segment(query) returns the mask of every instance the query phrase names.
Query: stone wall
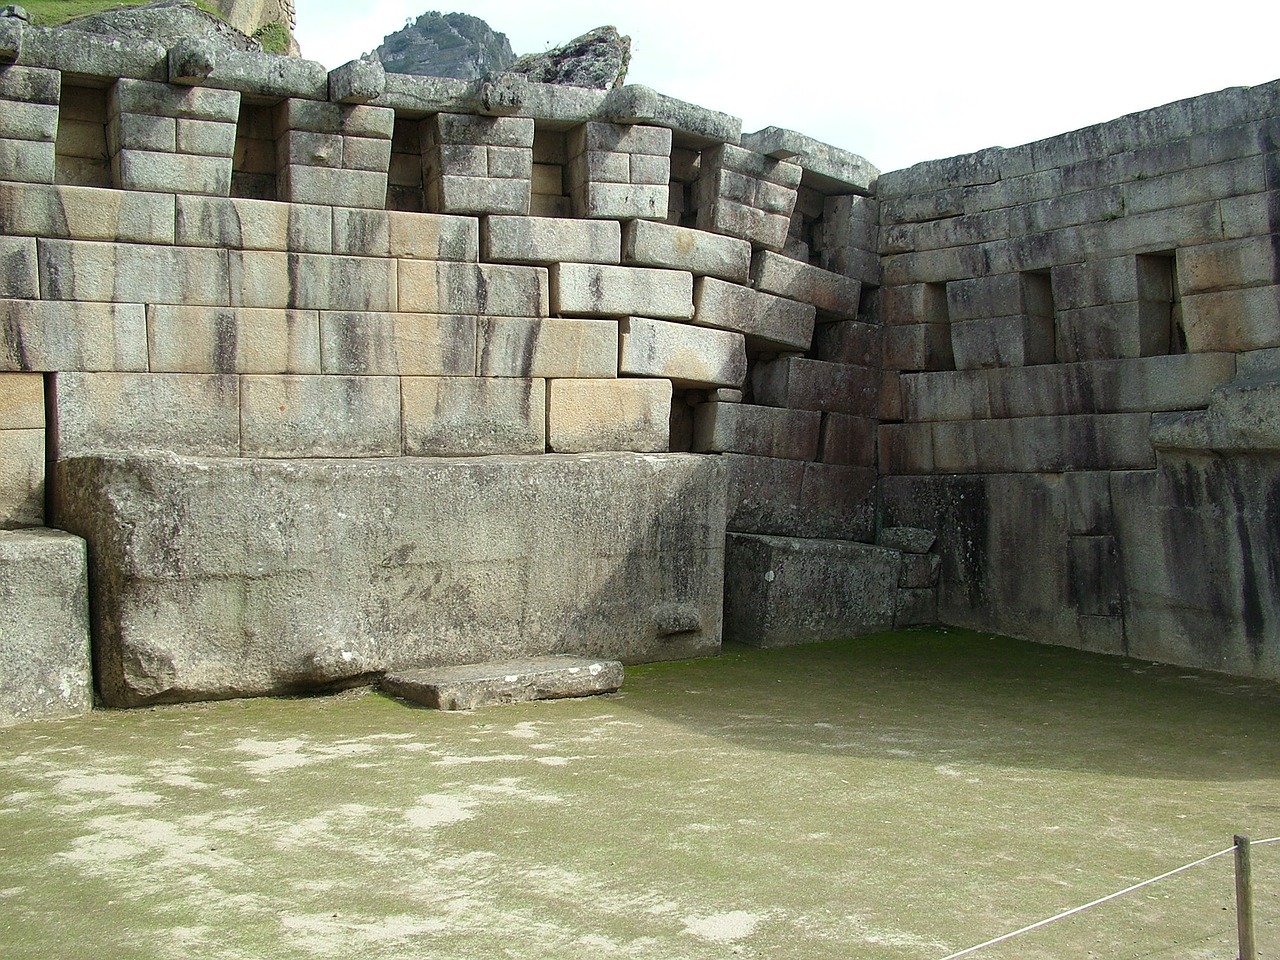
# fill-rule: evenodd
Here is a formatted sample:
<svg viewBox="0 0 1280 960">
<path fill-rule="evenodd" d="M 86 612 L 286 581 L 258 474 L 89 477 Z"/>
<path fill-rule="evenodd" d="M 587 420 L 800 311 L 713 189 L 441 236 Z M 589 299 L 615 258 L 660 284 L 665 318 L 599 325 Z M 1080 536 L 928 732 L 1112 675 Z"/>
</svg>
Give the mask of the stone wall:
<svg viewBox="0 0 1280 960">
<path fill-rule="evenodd" d="M 877 296 L 888 370 L 897 374 L 900 417 L 879 427 L 884 522 L 923 525 L 939 531 L 944 563 L 939 615 L 945 621 L 1109 652 L 1247 674 L 1280 677 L 1280 528 L 1275 517 L 1280 470 L 1280 240 L 1280 84 L 1205 95 L 1032 144 L 927 163 L 878 178 L 884 283 Z"/>
<path fill-rule="evenodd" d="M 860 158 L 775 129 L 749 150 L 737 119 L 631 86 L 607 92 L 536 84 L 511 74 L 476 82 L 385 74 L 378 64 L 356 62 L 334 71 L 294 58 L 227 52 L 201 42 L 133 45 L 5 24 L 0 90 L 0 527 L 62 526 L 89 539 L 98 694 L 110 703 L 268 692 L 349 681 L 384 669 L 504 654 L 583 651 L 635 660 L 718 650 L 724 532 L 869 541 L 874 537 L 875 431 L 880 375 L 873 330 L 859 315 L 862 283 L 878 279 L 871 183 L 877 172 Z M 388 612 L 377 629 L 335 616 L 300 653 L 283 634 L 278 649 L 230 659 L 173 646 L 182 635 L 219 650 L 270 643 L 253 625 L 272 621 L 266 608 L 375 608 L 409 595 L 410 568 L 372 600 L 319 575 L 327 550 L 395 557 L 412 530 L 432 544 L 433 563 L 470 570 L 413 615 L 438 620 L 430 630 L 392 630 L 406 612 Z M 326 485 L 350 490 L 372 529 L 385 509 L 401 514 L 400 529 L 356 546 L 333 531 L 339 514 L 307 514 L 318 529 L 286 549 L 317 577 L 288 596 L 246 556 L 221 571 L 199 560 L 221 537 L 259 543 L 258 525 L 295 527 L 305 504 L 232 493 L 278 477 L 267 465 L 246 474 L 231 461 L 321 461 Z M 600 630 L 612 602 L 517 588 L 476 572 L 492 558 L 472 542 L 480 534 L 516 544 L 507 572 L 523 582 L 563 570 L 610 568 L 634 592 L 629 613 Z M 579 468 L 597 478 L 582 488 L 556 455 L 722 453 L 717 469 L 694 469 L 682 498 L 704 507 L 705 524 L 656 509 L 662 484 L 619 456 Z M 366 487 L 409 476 L 427 491 L 450 476 L 441 457 L 531 457 L 531 464 L 476 486 L 477 503 L 380 501 Z M 536 535 L 549 505 L 522 501 L 505 483 L 532 488 L 576 517 L 583 539 Z M 153 522 L 176 537 L 183 521 L 213 532 L 187 551 L 141 531 Z M 372 650 L 330 664 L 343 630 Z M 707 559 L 668 576 L 675 544 Z M 127 496 L 111 484 L 125 474 L 147 493 Z M 465 624 L 463 609 L 499 606 Z M 357 460 L 395 460 L 390 473 Z M 452 548 L 441 531 L 465 527 Z M 731 516 L 717 512 L 730 487 Z M 170 596 L 155 584 L 182 580 Z M 601 561 L 589 545 L 612 544 Z"/>
</svg>

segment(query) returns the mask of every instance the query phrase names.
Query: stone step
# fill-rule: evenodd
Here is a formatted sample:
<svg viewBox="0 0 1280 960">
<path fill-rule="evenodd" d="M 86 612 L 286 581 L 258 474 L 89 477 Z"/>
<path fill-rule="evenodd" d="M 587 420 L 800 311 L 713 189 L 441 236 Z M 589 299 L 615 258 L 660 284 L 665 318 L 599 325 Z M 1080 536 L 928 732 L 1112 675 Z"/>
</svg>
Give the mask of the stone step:
<svg viewBox="0 0 1280 960">
<path fill-rule="evenodd" d="M 543 656 L 452 666 L 434 667 L 388 673 L 381 681 L 381 689 L 386 693 L 419 705 L 444 710 L 471 709 L 489 704 L 588 696 L 616 691 L 623 682 L 623 667 L 620 661 L 591 659 L 569 656 Z"/>
</svg>

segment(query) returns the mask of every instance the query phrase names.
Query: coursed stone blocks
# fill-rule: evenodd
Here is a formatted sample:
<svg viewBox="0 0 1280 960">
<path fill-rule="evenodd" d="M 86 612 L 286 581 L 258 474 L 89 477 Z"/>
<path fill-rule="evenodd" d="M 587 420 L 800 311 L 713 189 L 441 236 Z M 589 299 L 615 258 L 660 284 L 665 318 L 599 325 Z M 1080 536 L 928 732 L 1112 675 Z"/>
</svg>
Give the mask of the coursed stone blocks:
<svg viewBox="0 0 1280 960">
<path fill-rule="evenodd" d="M 766 405 L 794 409 L 833 411 L 864 416 L 874 416 L 882 378 L 878 369 L 826 362 L 799 357 L 784 357 L 771 361 L 757 363 L 753 372 L 753 392 L 756 402 Z"/>
<path fill-rule="evenodd" d="M 717 458 L 724 461 L 729 477 L 729 530 L 740 532 L 870 542 L 875 531 L 877 474 L 874 468 L 840 464 L 810 462 L 728 453 Z"/>
<path fill-rule="evenodd" d="M 139 372 L 148 370 L 146 317 L 143 304 L 24 300 L 0 300 L 0 370 L 53 372 L 58 371 L 104 371 Z"/>
<path fill-rule="evenodd" d="M 473 377 L 402 377 L 400 384 L 403 430 L 403 453 L 412 457 L 443 457 L 500 454 L 537 454 L 546 451 L 546 380 L 539 378 L 482 378 Z"/>
<path fill-rule="evenodd" d="M 547 445 L 555 453 L 588 453 L 602 451 L 665 452 L 669 447 L 672 398 L 672 384 L 665 380 L 631 379 L 556 379 L 549 382 L 547 401 Z"/>
<path fill-rule="evenodd" d="M 401 453 L 400 382 L 394 377 L 360 376 L 246 375 L 239 379 L 240 454 L 249 457 L 332 457 L 397 456 Z"/>
<path fill-rule="evenodd" d="M 745 340 L 742 334 L 641 317 L 630 317 L 620 320 L 620 349 L 617 365 L 618 372 L 625 375 L 664 378 L 679 387 L 717 388 L 722 387 L 737 388 L 742 386 L 748 370 Z"/>
<path fill-rule="evenodd" d="M 332 253 L 357 256 L 471 262 L 479 260 L 479 226 L 476 218 L 415 212 L 354 209 L 335 207 L 332 212 L 333 226 Z"/>
<path fill-rule="evenodd" d="M 6 681 L 0 688 L 0 725 L 26 720 L 66 716 L 87 712 L 93 704 L 85 543 L 81 538 L 56 530 L 39 528 L 22 530 L 0 530 L 0 638 L 0 666 Z"/>
<path fill-rule="evenodd" d="M 778 349 L 805 350 L 810 346 L 816 321 L 816 309 L 812 305 L 765 293 L 707 276 L 697 278 L 693 284 L 693 323 L 745 334 L 749 346 Z"/>
<path fill-rule="evenodd" d="M 694 314 L 694 283 L 691 274 L 681 271 L 593 264 L 557 263 L 550 267 L 551 311 L 558 314 L 598 317 L 621 317 L 637 315 L 664 319 L 687 320 Z"/>
<path fill-rule="evenodd" d="M 422 261 L 402 259 L 397 261 L 399 310 L 405 312 L 494 316 L 544 317 L 549 314 L 549 293 L 548 270 L 531 266 Z"/>
<path fill-rule="evenodd" d="M 696 276 L 710 276 L 737 283 L 747 283 L 750 275 L 751 247 L 749 242 L 679 226 L 638 219 L 625 223 L 622 239 L 622 262 L 632 266 L 655 267 L 687 271 Z"/>
<path fill-rule="evenodd" d="M 549 265 L 560 262 L 619 264 L 621 251 L 621 225 L 615 221 L 586 221 L 560 218 L 491 216 L 484 220 L 483 243 L 484 260 L 493 262 Z"/>
<path fill-rule="evenodd" d="M 795 460 L 816 460 L 818 453 L 822 413 L 815 411 L 795 410 L 741 403 L 710 402 L 699 405 L 695 411 L 693 452 L 723 452 Z"/>
<path fill-rule="evenodd" d="M 241 308 L 213 308 L 154 305 L 147 308 L 146 316 L 149 368 L 152 372 L 196 373 L 317 374 L 321 372 L 320 325 L 317 311 Z"/>
<path fill-rule="evenodd" d="M 311 253 L 324 254 L 334 252 L 333 231 L 334 212 L 327 206 L 285 203 L 253 199 L 181 195 L 176 197 L 176 210 L 173 242 L 180 246 L 225 248 L 234 250 Z"/>
<path fill-rule="evenodd" d="M 482 377 L 585 378 L 614 378 L 618 375 L 619 337 L 618 323 L 612 320 L 499 317 L 484 317 L 478 321 L 475 375 Z"/>
<path fill-rule="evenodd" d="M 811 304 L 824 314 L 834 318 L 855 319 L 859 311 L 861 282 L 763 249 L 756 254 L 752 263 L 752 278 L 756 289 Z"/>
<path fill-rule="evenodd" d="M 443 315 L 395 312 L 364 312 L 320 311 L 319 322 L 322 372 L 328 374 L 403 376 L 471 376 L 477 371 L 477 316 L 450 314 Z"/>
</svg>

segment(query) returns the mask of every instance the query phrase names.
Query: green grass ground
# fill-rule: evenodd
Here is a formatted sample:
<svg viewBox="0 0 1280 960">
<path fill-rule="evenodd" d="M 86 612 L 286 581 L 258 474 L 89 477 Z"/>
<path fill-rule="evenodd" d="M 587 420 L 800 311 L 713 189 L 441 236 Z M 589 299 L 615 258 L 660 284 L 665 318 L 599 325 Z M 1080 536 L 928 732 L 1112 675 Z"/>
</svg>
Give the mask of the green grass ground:
<svg viewBox="0 0 1280 960">
<path fill-rule="evenodd" d="M 931 960 L 1228 846 L 1237 831 L 1258 839 L 1280 834 L 1280 691 L 1275 687 L 959 631 L 929 630 L 776 651 L 731 650 L 719 659 L 629 668 L 622 693 L 609 697 L 508 706 L 455 715 L 419 710 L 371 693 L 305 700 L 257 700 L 92 715 L 0 730 L 0 940 L 5 958 L 425 958 L 912 958 Z M 1160 884 L 976 956 L 987 958 L 1235 956 L 1230 855 Z M 1280 843 L 1254 849 L 1261 956 L 1280 949 Z"/>
<path fill-rule="evenodd" d="M 144 5 L 152 0 L 27 0 L 21 4 L 28 12 L 34 25 L 46 27 L 57 26 L 72 19 L 109 10 Z M 218 15 L 208 4 L 197 2 L 197 6 L 211 13 Z"/>
</svg>

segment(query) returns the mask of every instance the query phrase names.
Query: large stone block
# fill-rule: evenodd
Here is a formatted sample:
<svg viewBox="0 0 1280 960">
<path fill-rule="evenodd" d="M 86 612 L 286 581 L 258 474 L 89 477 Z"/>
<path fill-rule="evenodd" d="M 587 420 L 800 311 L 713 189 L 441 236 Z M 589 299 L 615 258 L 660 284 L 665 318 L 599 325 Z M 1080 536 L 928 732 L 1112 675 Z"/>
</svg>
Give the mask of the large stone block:
<svg viewBox="0 0 1280 960">
<path fill-rule="evenodd" d="M 936 371 L 954 369 L 955 364 L 952 349 L 951 325 L 942 323 L 918 323 L 887 327 L 883 336 L 883 366 L 889 370 L 912 371 Z"/>
<path fill-rule="evenodd" d="M 617 368 L 619 373 L 636 376 L 666 378 L 679 387 L 742 387 L 747 371 L 745 339 L 741 334 L 647 318 L 631 317 L 620 321 L 621 345 Z"/>
<path fill-rule="evenodd" d="M 811 345 L 817 310 L 811 305 L 756 291 L 747 287 L 710 277 L 698 277 L 693 284 L 693 323 L 741 333 L 747 337 L 748 345 L 779 349 L 806 350 Z"/>
<path fill-rule="evenodd" d="M 546 449 L 546 382 L 542 379 L 518 378 L 480 378 L 474 377 L 403 377 L 401 383 L 404 455 L 431 457 L 543 453 Z"/>
<path fill-rule="evenodd" d="M 1170 302 L 1172 298 L 1172 257 L 1129 256 L 1120 258 L 1098 259 L 1055 267 L 1051 271 L 1054 305 L 1059 310 L 1143 300 Z"/>
<path fill-rule="evenodd" d="M 696 223 L 697 229 L 725 235 L 748 241 L 755 247 L 770 250 L 781 250 L 786 244 L 790 223 L 789 216 L 768 213 L 755 207 L 725 199 L 704 203 L 697 207 Z"/>
<path fill-rule="evenodd" d="M 190 307 L 156 305 L 147 308 L 146 319 L 150 371 L 184 373 L 304 374 L 321 372 L 321 346 L 318 312 L 276 309 Z"/>
<path fill-rule="evenodd" d="M 42 239 L 38 241 L 40 281 L 39 289 L 45 299 L 135 303 L 159 303 L 197 305 L 228 305 L 231 301 L 227 252 L 223 250 L 122 243 L 106 243 Z M 3 241 L 0 237 L 0 263 L 4 263 Z M 38 293 L 11 294 L 36 298 Z"/>
<path fill-rule="evenodd" d="M 550 450 L 559 453 L 588 453 L 602 451 L 665 452 L 669 449 L 672 399 L 672 386 L 667 380 L 615 379 L 558 379 L 550 382 L 547 401 L 547 442 Z"/>
<path fill-rule="evenodd" d="M 479 254 L 479 236 L 478 221 L 474 218 L 415 212 L 335 208 L 333 212 L 333 253 L 358 256 L 475 262 Z"/>
<path fill-rule="evenodd" d="M 378 312 L 320 312 L 320 332 L 323 372 L 329 374 L 428 376 L 472 376 L 476 369 L 477 318 L 473 316 Z"/>
<path fill-rule="evenodd" d="M 913 422 L 923 421 L 989 419 L 993 415 L 990 401 L 989 372 L 983 369 L 968 369 L 957 371 L 924 372 L 902 376 L 903 419 Z M 1055 409 L 1041 413 L 1064 413 L 1069 411 Z M 1050 368 L 1034 368 L 1034 373 Z"/>
<path fill-rule="evenodd" d="M 817 458 L 821 419 L 818 411 L 794 410 L 737 403 L 710 402 L 700 405 L 695 412 L 693 447 L 694 452 L 714 452 L 735 453 L 795 460 L 813 460 Z"/>
<path fill-rule="evenodd" d="M 121 150 L 111 158 L 114 183 L 122 189 L 166 193 L 197 194 L 224 197 L 228 196 L 231 184 L 232 162 L 230 157 L 210 157 L 140 150 Z"/>
<path fill-rule="evenodd" d="M 1059 311 L 1056 326 L 1056 353 L 1059 360 L 1067 363 L 1124 358 L 1149 357 L 1168 353 L 1173 322 L 1170 302 L 1132 301 Z"/>
<path fill-rule="evenodd" d="M 832 363 L 795 357 L 785 357 L 773 361 L 757 363 L 753 371 L 754 400 L 762 405 L 795 409 L 831 411 L 862 416 L 875 416 L 881 381 L 880 369 Z"/>
<path fill-rule="evenodd" d="M 246 375 L 240 378 L 240 446 L 242 455 L 258 457 L 357 457 L 398 456 L 401 452 L 400 385 L 395 377 L 358 376 Z"/>
<path fill-rule="evenodd" d="M 694 314 L 693 281 L 691 274 L 681 271 L 574 263 L 558 263 L 551 266 L 551 308 L 553 313 L 603 317 L 645 316 L 666 319 L 687 320 Z"/>
<path fill-rule="evenodd" d="M 81 303 L 69 301 L 0 300 L 0 370 L 27 371 L 144 371 L 148 369 L 146 318 L 142 304 Z"/>
<path fill-rule="evenodd" d="M 480 319 L 478 324 L 475 374 L 482 377 L 588 378 L 614 378 L 618 375 L 619 337 L 618 324 L 613 320 L 487 317 Z"/>
<path fill-rule="evenodd" d="M 996 275 L 952 282 L 946 285 L 948 314 L 951 321 L 998 317 L 1022 314 L 1044 317 L 1053 317 L 1054 305 L 1050 292 L 1051 282 L 1048 276 L 1017 273 Z"/>
<path fill-rule="evenodd" d="M 997 367 L 1018 367 L 1052 363 L 1055 358 L 1055 325 L 1053 316 L 1016 315 L 958 321 L 950 324 L 952 354 L 956 370 L 970 370 Z"/>
<path fill-rule="evenodd" d="M 751 256 L 751 244 L 744 240 L 711 234 L 689 228 L 645 220 L 632 220 L 625 225 L 622 238 L 622 261 L 628 265 L 663 268 L 688 271 L 695 276 L 711 276 L 738 283 L 746 283 L 749 279 Z"/>
<path fill-rule="evenodd" d="M 42 423 L 38 428 L 0 428 L 0 528 L 36 526 L 44 524 L 46 432 Z"/>
<path fill-rule="evenodd" d="M 327 254 L 333 251 L 333 222 L 335 215 L 331 207 L 239 198 L 221 198 L 179 195 L 176 199 L 175 242 L 180 246 L 225 248 L 235 250 L 249 250 Z"/>
<path fill-rule="evenodd" d="M 57 459 L 104 452 L 167 451 L 179 454 L 210 456 L 239 456 L 240 448 L 239 377 L 229 375 L 100 373 L 57 373 L 53 378 L 51 418 L 57 427 L 51 457 Z"/>
<path fill-rule="evenodd" d="M 545 268 L 520 266 L 402 260 L 397 261 L 399 305 L 400 311 L 442 314 L 461 314 L 487 316 L 543 317 L 549 314 L 548 272 Z"/>
<path fill-rule="evenodd" d="M 823 418 L 819 449 L 819 459 L 822 463 L 869 467 L 876 466 L 876 434 L 878 423 L 875 419 L 838 413 L 825 413 Z"/>
<path fill-rule="evenodd" d="M 856 321 L 836 321 L 838 322 L 817 324 L 813 337 L 811 354 L 815 360 L 869 367 L 878 367 L 882 364 L 883 348 L 883 329 L 880 325 Z"/>
<path fill-rule="evenodd" d="M 0 234 L 70 239 L 169 244 L 174 243 L 175 198 L 163 195 L 73 186 L 0 182 Z"/>
<path fill-rule="evenodd" d="M 508 263 L 549 264 L 566 261 L 581 263 L 619 264 L 620 259 L 621 225 L 613 221 L 588 221 L 540 217 L 489 216 L 485 221 L 483 252 L 485 260 Z"/>
<path fill-rule="evenodd" d="M 118 80 L 108 89 L 108 118 L 123 114 L 140 114 L 159 117 L 177 117 L 235 123 L 238 117 L 241 95 L 237 91 L 175 85 L 123 78 Z"/>
<path fill-rule="evenodd" d="M 874 469 L 847 465 L 820 463 L 726 453 L 721 456 L 729 473 L 729 529 L 740 532 L 863 541 L 868 542 L 874 538 L 877 476 Z"/>
<path fill-rule="evenodd" d="M 726 542 L 724 639 L 760 647 L 778 647 L 851 637 L 893 627 L 901 555 L 896 551 L 861 543 L 751 535 L 730 533 Z"/>
<path fill-rule="evenodd" d="M 319 204 L 331 203 L 335 198 L 340 198 L 343 206 L 382 209 L 386 199 L 388 175 L 386 171 L 375 171 L 329 168 L 299 164 L 287 164 L 280 169 L 277 181 L 278 198 L 292 203 Z M 456 212 L 448 209 L 440 212 Z"/>
<path fill-rule="evenodd" d="M 57 156 L 54 143 L 10 138 L 0 138 L 0 170 L 4 170 L 6 179 L 16 181 L 40 184 L 52 184 L 55 178 L 57 167 Z"/>
<path fill-rule="evenodd" d="M 825 315 L 845 319 L 855 319 L 859 311 L 861 282 L 766 250 L 755 254 L 752 266 L 752 275 L 755 287 L 762 292 L 771 293 L 813 305 Z"/>
<path fill-rule="evenodd" d="M 0 296 L 16 298 L 38 299 L 41 295 L 36 240 L 32 238 L 0 236 Z"/>
<path fill-rule="evenodd" d="M 90 658 L 86 547 L 81 538 L 55 530 L 41 528 L 16 531 L 0 531 L 0 662 L 0 725 L 33 719 L 66 716 L 89 711 L 93 701 Z"/>
<path fill-rule="evenodd" d="M 1250 350 L 1280 346 L 1280 284 L 1192 295 L 1182 299 L 1182 325 L 1188 349 L 1193 352 Z"/>
<path fill-rule="evenodd" d="M 114 705 L 292 692 L 363 682 L 385 671 L 559 653 L 637 661 L 713 654 L 719 647 L 725 516 L 723 469 L 714 458 L 673 455 L 598 454 L 573 457 L 286 461 L 93 458 L 63 464 L 58 496 L 60 522 L 88 539 L 92 561 L 96 671 L 104 702 Z"/>
<path fill-rule="evenodd" d="M 1182 296 L 1248 287 L 1274 284 L 1280 273 L 1280 262 L 1277 251 L 1267 237 L 1250 237 L 1244 239 L 1180 248 L 1176 255 L 1177 267 L 1176 272 L 1179 291 Z"/>
<path fill-rule="evenodd" d="M 446 710 L 470 709 L 490 705 L 597 695 L 616 691 L 623 682 L 623 666 L 620 661 L 560 656 L 493 661 L 489 663 L 427 668 L 384 675 L 379 684 L 380 690 L 398 698 L 430 708 Z"/>
<path fill-rule="evenodd" d="M 878 311 L 881 322 L 887 325 L 904 325 L 922 323 L 938 324 L 949 322 L 946 285 L 939 283 L 914 283 L 882 288 L 878 295 Z"/>
<path fill-rule="evenodd" d="M 316 310 L 381 311 L 395 310 L 398 300 L 398 273 L 396 261 L 382 258 L 230 251 L 227 255 L 232 306 Z"/>
</svg>

